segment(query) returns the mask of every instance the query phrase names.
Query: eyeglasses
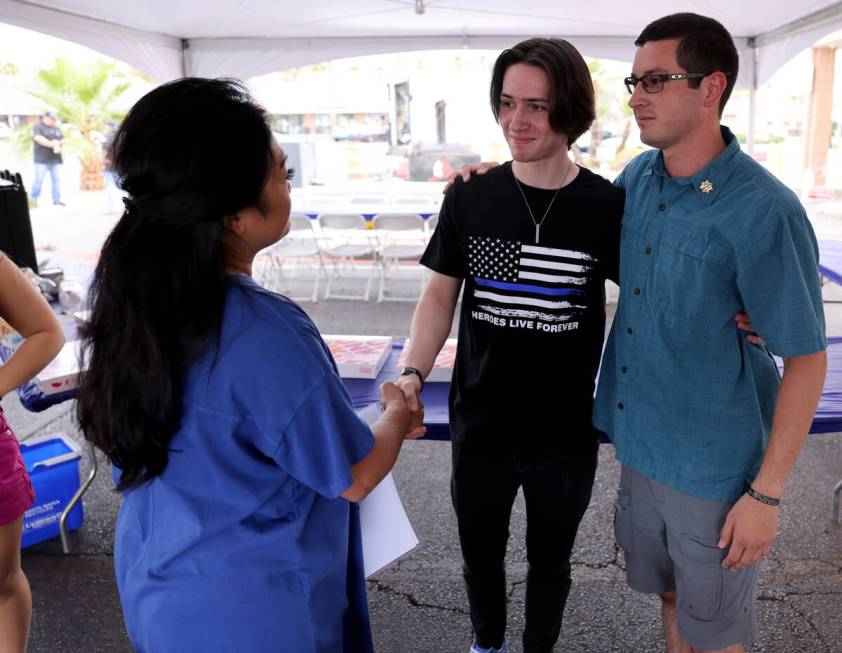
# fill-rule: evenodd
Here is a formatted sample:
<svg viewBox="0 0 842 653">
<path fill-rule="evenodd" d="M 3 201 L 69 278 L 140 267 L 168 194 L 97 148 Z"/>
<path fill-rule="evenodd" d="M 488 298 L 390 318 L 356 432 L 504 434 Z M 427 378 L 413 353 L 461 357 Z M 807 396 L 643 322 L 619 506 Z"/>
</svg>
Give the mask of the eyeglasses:
<svg viewBox="0 0 842 653">
<path fill-rule="evenodd" d="M 642 82 L 644 91 L 650 94 L 654 94 L 663 90 L 664 83 L 666 82 L 684 79 L 696 79 L 703 78 L 713 73 L 709 72 L 707 73 L 656 73 L 646 74 L 640 77 L 632 75 L 623 80 L 630 95 L 633 94 L 638 83 Z M 723 73 L 728 77 L 732 73 Z"/>
</svg>

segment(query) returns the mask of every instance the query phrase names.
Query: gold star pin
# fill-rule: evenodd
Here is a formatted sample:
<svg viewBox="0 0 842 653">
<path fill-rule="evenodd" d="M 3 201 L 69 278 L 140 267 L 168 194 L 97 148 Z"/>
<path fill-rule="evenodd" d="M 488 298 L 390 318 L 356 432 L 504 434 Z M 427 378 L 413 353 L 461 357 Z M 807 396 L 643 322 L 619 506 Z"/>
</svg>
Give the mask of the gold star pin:
<svg viewBox="0 0 842 653">
<path fill-rule="evenodd" d="M 705 180 L 701 182 L 699 189 L 704 193 L 710 193 L 714 188 L 712 182 L 709 180 Z"/>
</svg>

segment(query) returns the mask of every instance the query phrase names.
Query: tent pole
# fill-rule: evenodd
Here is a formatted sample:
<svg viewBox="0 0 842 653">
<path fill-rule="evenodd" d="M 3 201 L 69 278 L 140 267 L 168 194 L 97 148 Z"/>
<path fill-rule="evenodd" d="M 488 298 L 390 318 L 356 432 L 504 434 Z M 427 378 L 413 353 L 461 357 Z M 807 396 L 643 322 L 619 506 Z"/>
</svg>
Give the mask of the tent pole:
<svg viewBox="0 0 842 653">
<path fill-rule="evenodd" d="M 181 39 L 180 44 L 181 65 L 181 69 L 182 77 L 189 77 L 188 71 L 187 52 L 190 46 L 190 43 L 188 39 Z"/>
<path fill-rule="evenodd" d="M 751 49 L 752 64 L 751 77 L 751 84 L 749 90 L 749 118 L 747 138 L 747 149 L 749 155 L 754 156 L 755 150 L 756 120 L 756 96 L 758 75 L 757 70 L 758 61 L 756 40 L 753 37 L 749 42 Z"/>
<path fill-rule="evenodd" d="M 842 2 L 833 2 L 827 6 L 812 13 L 792 21 L 767 32 L 758 35 L 750 40 L 755 48 L 763 47 L 770 44 L 790 37 L 817 26 L 829 24 L 833 26 L 842 16 Z"/>
</svg>

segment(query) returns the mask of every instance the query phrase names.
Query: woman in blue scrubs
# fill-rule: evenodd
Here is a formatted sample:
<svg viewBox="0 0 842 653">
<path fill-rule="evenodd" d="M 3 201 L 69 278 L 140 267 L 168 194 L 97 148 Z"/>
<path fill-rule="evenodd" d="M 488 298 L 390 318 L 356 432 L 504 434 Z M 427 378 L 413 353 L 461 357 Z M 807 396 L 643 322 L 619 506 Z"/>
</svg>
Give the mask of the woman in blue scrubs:
<svg viewBox="0 0 842 653">
<path fill-rule="evenodd" d="M 289 228 L 291 170 L 271 134 L 264 114 L 239 83 L 228 80 L 182 79 L 155 89 L 135 104 L 116 135 L 111 156 L 127 196 L 124 213 L 105 243 L 91 289 L 91 320 L 82 330 L 87 371 L 80 387 L 78 417 L 85 436 L 105 452 L 114 465 L 117 488 L 125 495 L 115 534 L 116 573 L 128 634 L 137 652 L 219 652 L 364 653 L 372 651 L 356 505 L 392 468 L 405 436 L 423 433 L 420 413 L 410 413 L 401 393 L 390 383 L 381 388 L 382 417 L 370 427 L 356 416 L 330 355 L 311 320 L 291 300 L 263 289 L 250 278 L 255 254 L 283 237 Z"/>
</svg>

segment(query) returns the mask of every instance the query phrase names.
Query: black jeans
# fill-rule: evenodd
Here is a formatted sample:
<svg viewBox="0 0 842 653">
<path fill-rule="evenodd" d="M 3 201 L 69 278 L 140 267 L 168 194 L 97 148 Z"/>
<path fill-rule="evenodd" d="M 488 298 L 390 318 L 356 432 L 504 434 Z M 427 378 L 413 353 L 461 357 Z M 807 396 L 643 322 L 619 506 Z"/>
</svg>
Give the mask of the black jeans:
<svg viewBox="0 0 842 653">
<path fill-rule="evenodd" d="M 571 584 L 569 560 L 580 521 L 589 503 L 597 465 L 597 453 L 564 458 L 524 462 L 517 456 L 492 458 L 474 455 L 466 445 L 454 442 L 451 493 L 457 519 L 463 559 L 463 570 L 476 640 L 483 647 L 500 647 L 505 636 L 507 595 L 505 569 L 505 559 L 511 509 L 519 487 L 523 487 L 527 516 L 526 536 L 528 568 L 526 589 L 525 626 L 523 637 L 524 653 L 550 653 L 559 636 L 563 612 Z"/>
</svg>

